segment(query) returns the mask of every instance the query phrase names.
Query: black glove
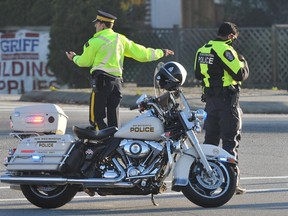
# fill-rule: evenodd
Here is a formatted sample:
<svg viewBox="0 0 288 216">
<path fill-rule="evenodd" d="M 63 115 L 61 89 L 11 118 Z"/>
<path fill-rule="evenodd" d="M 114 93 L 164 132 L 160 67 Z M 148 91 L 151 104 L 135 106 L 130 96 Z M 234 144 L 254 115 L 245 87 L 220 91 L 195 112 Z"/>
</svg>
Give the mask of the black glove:
<svg viewBox="0 0 288 216">
<path fill-rule="evenodd" d="M 239 54 L 238 55 L 238 59 L 241 61 L 246 61 L 243 55 Z"/>
</svg>

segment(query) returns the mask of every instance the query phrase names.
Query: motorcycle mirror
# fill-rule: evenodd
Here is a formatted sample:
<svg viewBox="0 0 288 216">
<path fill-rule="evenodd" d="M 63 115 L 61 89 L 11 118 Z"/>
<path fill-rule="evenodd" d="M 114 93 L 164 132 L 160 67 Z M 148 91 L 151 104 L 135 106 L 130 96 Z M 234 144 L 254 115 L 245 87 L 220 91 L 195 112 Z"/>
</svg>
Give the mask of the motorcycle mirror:
<svg viewBox="0 0 288 216">
<path fill-rule="evenodd" d="M 146 94 L 142 94 L 136 101 L 136 105 L 137 103 L 138 105 L 142 103 L 141 102 L 145 100 L 146 97 L 147 99 L 147 95 Z"/>
</svg>

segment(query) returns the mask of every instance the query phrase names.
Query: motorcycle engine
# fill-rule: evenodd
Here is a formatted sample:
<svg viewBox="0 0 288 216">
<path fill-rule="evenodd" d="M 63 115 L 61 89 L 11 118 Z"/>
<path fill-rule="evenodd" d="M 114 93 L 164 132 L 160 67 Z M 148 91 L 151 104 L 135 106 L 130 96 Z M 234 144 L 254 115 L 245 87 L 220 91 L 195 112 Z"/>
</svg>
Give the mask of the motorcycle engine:
<svg viewBox="0 0 288 216">
<path fill-rule="evenodd" d="M 142 174 L 147 174 L 145 170 L 147 167 L 154 163 L 155 158 L 158 156 L 163 149 L 163 146 L 159 143 L 152 141 L 130 140 L 122 140 L 120 144 L 120 147 L 125 155 L 128 161 L 127 168 L 127 174 L 129 177 L 136 176 Z M 152 171 L 151 169 L 149 172 Z"/>
<path fill-rule="evenodd" d="M 123 149 L 126 155 L 127 155 L 133 158 L 142 158 L 148 155 L 150 151 L 150 149 L 148 145 L 144 142 L 140 141 L 136 141 L 132 140 L 134 141 L 128 141 L 123 145 Z"/>
<path fill-rule="evenodd" d="M 154 150 L 161 152 L 163 148 L 163 146 L 156 142 L 152 142 L 136 140 L 122 140 L 121 144 L 120 142 L 120 147 L 124 150 L 125 154 L 132 158 L 146 158 L 151 151 Z"/>
</svg>

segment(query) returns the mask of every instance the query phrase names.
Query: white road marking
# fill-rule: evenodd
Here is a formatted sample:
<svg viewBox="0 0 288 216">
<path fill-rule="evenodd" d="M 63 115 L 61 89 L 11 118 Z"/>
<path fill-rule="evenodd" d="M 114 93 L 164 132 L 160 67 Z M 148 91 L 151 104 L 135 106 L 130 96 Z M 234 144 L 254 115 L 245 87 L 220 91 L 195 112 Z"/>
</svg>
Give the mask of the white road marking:
<svg viewBox="0 0 288 216">
<path fill-rule="evenodd" d="M 241 177 L 240 180 L 260 180 L 275 179 L 288 179 L 288 176 L 265 176 L 263 177 Z"/>
<path fill-rule="evenodd" d="M 29 201 L 27 199 L 23 198 L 15 198 L 13 199 L 0 199 L 0 203 L 3 202 L 9 202 L 22 201 Z"/>
<path fill-rule="evenodd" d="M 268 189 L 250 189 L 245 191 L 248 193 L 256 193 L 271 192 L 281 192 L 288 191 L 288 188 L 270 188 Z"/>
</svg>

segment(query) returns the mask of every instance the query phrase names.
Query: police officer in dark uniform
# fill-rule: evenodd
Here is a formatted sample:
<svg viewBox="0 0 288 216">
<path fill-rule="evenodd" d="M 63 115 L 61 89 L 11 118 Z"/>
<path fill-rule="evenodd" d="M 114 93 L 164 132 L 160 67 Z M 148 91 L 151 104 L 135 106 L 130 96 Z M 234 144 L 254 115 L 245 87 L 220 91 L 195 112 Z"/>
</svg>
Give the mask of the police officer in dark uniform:
<svg viewBox="0 0 288 216">
<path fill-rule="evenodd" d="M 94 35 L 83 47 L 83 53 L 79 55 L 72 51 L 66 53 L 67 57 L 77 65 L 80 67 L 90 67 L 91 82 L 92 90 L 90 100 L 89 119 L 91 127 L 101 129 L 114 126 L 119 128 L 119 108 L 122 95 L 121 93 L 122 83 L 121 84 L 124 57 L 129 57 L 141 62 L 145 62 L 154 61 L 166 56 L 175 54 L 174 52 L 168 49 L 159 49 L 147 48 L 128 39 L 123 35 L 115 32 L 112 30 L 116 17 L 106 12 L 99 10 L 95 20 L 96 33 Z M 107 117 L 107 123 L 103 120 Z"/>
<path fill-rule="evenodd" d="M 196 79 L 201 80 L 203 87 L 202 101 L 206 103 L 205 109 L 207 113 L 207 118 L 204 123 L 205 135 L 205 139 L 204 143 L 216 145 L 219 145 L 221 138 L 222 140 L 222 147 L 228 152 L 238 158 L 238 154 L 237 150 L 241 136 L 240 133 L 242 125 L 242 112 L 239 103 L 239 97 L 241 81 L 243 81 L 247 79 L 249 75 L 249 70 L 247 62 L 244 57 L 236 52 L 232 46 L 233 41 L 240 35 L 237 26 L 233 23 L 229 22 L 225 22 L 219 27 L 217 38 L 212 40 L 197 50 L 194 67 Z M 236 194 L 241 194 L 245 193 L 245 189 L 242 189 L 239 185 L 239 177 L 240 171 L 237 165 L 238 179 L 236 189 Z"/>
</svg>

